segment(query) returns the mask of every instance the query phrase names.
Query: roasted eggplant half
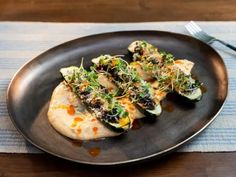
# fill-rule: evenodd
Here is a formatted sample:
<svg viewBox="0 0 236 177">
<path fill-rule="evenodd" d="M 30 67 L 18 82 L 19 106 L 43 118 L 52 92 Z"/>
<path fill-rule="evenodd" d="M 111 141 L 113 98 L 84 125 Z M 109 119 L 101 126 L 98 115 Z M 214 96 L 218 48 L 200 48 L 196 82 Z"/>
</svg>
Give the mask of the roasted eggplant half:
<svg viewBox="0 0 236 177">
<path fill-rule="evenodd" d="M 94 64 L 93 68 L 91 69 L 99 73 L 103 73 L 108 77 L 110 81 L 116 84 L 119 89 L 119 91 L 116 96 L 120 97 L 126 95 L 130 98 L 131 101 L 136 104 L 143 110 L 144 110 L 144 113 L 148 113 L 148 115 L 154 116 L 158 116 L 161 114 L 162 110 L 160 104 L 160 102 L 154 99 L 154 96 L 150 84 L 143 80 L 133 68 L 124 60 L 121 57 L 117 56 L 103 55 L 99 57 L 92 60 Z"/>
<path fill-rule="evenodd" d="M 133 60 L 136 61 L 146 60 L 142 57 L 154 55 L 160 59 L 161 59 L 161 58 L 160 54 L 158 57 L 157 53 L 158 55 L 158 49 L 154 46 L 150 44 L 145 41 L 136 41 L 132 42 L 128 47 L 128 49 L 133 55 Z"/>
<path fill-rule="evenodd" d="M 128 49 L 132 54 L 134 62 L 131 65 L 135 66 L 140 73 L 140 75 L 146 76 L 146 79 L 149 80 L 154 77 L 159 83 L 160 88 L 158 89 L 168 92 L 172 92 L 174 91 L 192 101 L 198 101 L 202 98 L 202 93 L 200 87 L 201 83 L 197 80 L 193 79 L 191 75 L 191 70 L 193 66 L 193 63 L 187 60 L 176 60 L 172 54 L 165 52 L 159 52 L 157 48 L 150 44 L 145 41 L 135 41 L 129 45 Z"/>
<path fill-rule="evenodd" d="M 202 92 L 200 88 L 201 84 L 198 80 L 193 80 L 191 76 L 186 76 L 184 74 L 180 74 L 179 78 L 175 82 L 175 91 L 182 96 L 183 96 L 192 101 L 198 101 L 200 100 L 202 96 Z M 181 76 L 182 75 L 183 75 L 185 76 Z"/>
<path fill-rule="evenodd" d="M 84 104 L 88 107 L 91 112 L 95 114 L 96 118 L 113 130 L 118 132 L 122 132 L 128 130 L 131 126 L 131 120 L 128 113 L 124 107 L 120 105 L 116 99 L 114 98 L 112 94 L 108 93 L 107 89 L 100 85 L 97 79 L 97 74 L 93 71 L 89 71 L 85 70 L 82 66 L 78 67 L 74 66 L 70 66 L 72 67 L 62 68 L 60 71 L 65 80 L 72 90 Z"/>
</svg>

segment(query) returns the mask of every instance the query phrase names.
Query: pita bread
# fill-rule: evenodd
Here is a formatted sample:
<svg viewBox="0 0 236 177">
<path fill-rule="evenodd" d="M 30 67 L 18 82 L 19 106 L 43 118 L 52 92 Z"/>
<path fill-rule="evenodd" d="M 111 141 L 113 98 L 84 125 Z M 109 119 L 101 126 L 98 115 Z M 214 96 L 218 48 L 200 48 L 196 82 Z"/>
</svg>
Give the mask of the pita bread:
<svg viewBox="0 0 236 177">
<path fill-rule="evenodd" d="M 87 140 L 98 139 L 100 138 L 117 136 L 121 133 L 114 132 L 106 127 L 99 121 L 89 112 L 86 110 L 85 106 L 81 103 L 77 97 L 66 84 L 64 81 L 57 86 L 53 92 L 50 103 L 48 113 L 48 119 L 52 126 L 60 133 L 70 138 L 78 140 Z M 70 109 L 74 109 L 74 113 Z"/>
</svg>

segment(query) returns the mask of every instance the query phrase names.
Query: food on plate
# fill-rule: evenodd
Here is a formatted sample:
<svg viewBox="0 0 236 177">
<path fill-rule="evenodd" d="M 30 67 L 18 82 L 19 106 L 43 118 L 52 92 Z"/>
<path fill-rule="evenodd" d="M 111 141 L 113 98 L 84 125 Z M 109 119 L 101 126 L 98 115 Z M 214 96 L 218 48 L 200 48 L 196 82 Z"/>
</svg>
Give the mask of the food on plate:
<svg viewBox="0 0 236 177">
<path fill-rule="evenodd" d="M 180 59 L 176 60 L 173 55 L 165 52 L 161 52 L 154 46 L 144 41 L 135 41 L 129 45 L 128 49 L 132 54 L 132 58 L 133 62 L 129 63 L 120 56 L 102 55 L 96 58 L 92 59 L 93 64 L 88 71 L 81 65 L 80 67 L 72 66 L 60 69 L 60 71 L 64 79 L 54 90 L 51 99 L 48 112 L 48 119 L 52 126 L 60 133 L 70 138 L 80 140 L 91 140 L 101 138 L 117 136 L 125 132 L 131 128 L 135 119 L 139 119 L 145 117 L 157 117 L 162 113 L 161 102 L 169 92 L 175 92 L 191 101 L 198 101 L 202 98 L 202 93 L 200 88 L 201 84 L 199 81 L 193 78 L 191 73 L 194 63 L 185 59 Z"/>
<path fill-rule="evenodd" d="M 202 98 L 202 93 L 200 88 L 201 84 L 198 80 L 193 79 L 191 75 L 191 71 L 194 64 L 193 62 L 183 59 L 175 60 L 173 55 L 169 53 L 163 52 L 159 52 L 157 48 L 150 44 L 145 41 L 134 41 L 129 45 L 128 50 L 132 53 L 134 62 L 131 65 L 137 66 L 139 74 L 143 76 L 145 80 L 156 79 L 159 85 L 159 88 L 168 92 L 174 91 L 192 101 L 198 101 Z"/>
<path fill-rule="evenodd" d="M 113 131 L 108 128 L 102 123 L 92 114 L 88 111 L 83 103 L 79 100 L 77 95 L 71 89 L 66 82 L 62 81 L 54 90 L 51 99 L 48 112 L 48 119 L 51 125 L 60 133 L 67 137 L 72 139 L 83 140 L 89 140 L 107 137 L 111 137 L 120 135 L 122 133 Z"/>
<path fill-rule="evenodd" d="M 141 78 L 138 74 L 135 69 L 130 66 L 127 62 L 118 56 L 104 55 L 103 55 L 96 58 L 91 61 L 95 64 L 92 68 L 95 71 L 99 74 L 100 73 L 104 74 L 108 79 L 111 82 L 115 84 L 118 88 L 116 95 L 117 96 L 127 96 L 131 101 L 137 105 L 145 112 L 152 116 L 157 116 L 161 114 L 161 108 L 159 100 L 155 99 L 154 95 L 153 90 L 150 83 L 148 83 Z"/>
<path fill-rule="evenodd" d="M 96 118 L 102 122 L 107 126 L 115 131 L 121 132 L 128 130 L 131 125 L 131 120 L 128 111 L 115 99 L 111 93 L 109 93 L 107 89 L 101 85 L 98 81 L 98 77 L 96 73 L 92 71 L 88 71 L 83 68 L 83 66 L 78 67 L 74 66 L 70 66 L 72 67 L 62 68 L 60 71 L 65 80 L 69 86 L 72 90 L 87 107 L 95 114 Z"/>
</svg>

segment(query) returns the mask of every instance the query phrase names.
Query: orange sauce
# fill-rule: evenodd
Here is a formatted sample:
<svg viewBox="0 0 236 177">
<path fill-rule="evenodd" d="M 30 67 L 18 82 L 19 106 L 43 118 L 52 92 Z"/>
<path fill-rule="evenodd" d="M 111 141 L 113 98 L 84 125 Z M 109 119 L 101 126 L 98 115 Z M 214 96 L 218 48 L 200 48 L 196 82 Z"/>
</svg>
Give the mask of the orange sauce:
<svg viewBox="0 0 236 177">
<path fill-rule="evenodd" d="M 93 130 L 94 134 L 97 134 L 98 128 L 97 127 L 93 127 Z"/>
<path fill-rule="evenodd" d="M 114 60 L 112 60 L 112 66 L 115 66 L 116 65 L 116 61 Z"/>
<path fill-rule="evenodd" d="M 71 124 L 71 128 L 73 128 L 77 126 L 77 123 L 83 121 L 83 119 L 79 117 L 75 117 L 73 123 Z"/>
<path fill-rule="evenodd" d="M 170 103 L 165 104 L 167 105 L 163 105 L 163 110 L 167 111 L 168 112 L 173 112 L 174 110 L 174 105 Z"/>
<path fill-rule="evenodd" d="M 113 88 L 111 87 L 107 88 L 107 90 L 111 92 L 112 90 L 113 92 Z"/>
<path fill-rule="evenodd" d="M 76 130 L 78 135 L 79 134 L 80 134 L 82 130 L 79 128 Z"/>
<path fill-rule="evenodd" d="M 174 62 L 177 64 L 182 64 L 184 62 L 177 60 Z"/>
<path fill-rule="evenodd" d="M 96 147 L 92 148 L 91 147 L 88 151 L 91 156 L 94 157 L 98 156 L 100 154 L 101 150 L 100 148 Z"/>
<path fill-rule="evenodd" d="M 141 122 L 140 124 L 139 119 L 138 121 L 137 119 L 133 121 L 132 128 L 130 129 L 134 130 L 137 130 L 141 128 Z"/>
<path fill-rule="evenodd" d="M 198 80 L 198 77 L 196 75 L 192 74 L 192 78 L 195 80 Z"/>
<path fill-rule="evenodd" d="M 207 92 L 207 88 L 204 86 L 202 84 L 200 88 L 203 93 L 206 93 Z"/>
<path fill-rule="evenodd" d="M 91 122 L 93 122 L 97 120 L 98 119 L 95 118 L 91 119 Z"/>
<path fill-rule="evenodd" d="M 164 92 L 156 91 L 155 93 L 154 91 L 154 96 L 159 97 L 163 97 L 167 94 Z"/>
<path fill-rule="evenodd" d="M 124 98 L 122 99 L 121 100 L 121 104 L 125 104 L 129 103 L 129 102 L 128 98 Z"/>
<path fill-rule="evenodd" d="M 76 146 L 81 147 L 83 143 L 83 141 L 77 140 L 72 140 L 72 144 Z"/>
<path fill-rule="evenodd" d="M 67 113 L 70 115 L 74 115 L 75 114 L 75 110 L 73 105 L 70 105 L 67 109 Z"/>
<path fill-rule="evenodd" d="M 133 105 L 131 104 L 129 104 L 129 107 L 128 107 L 130 111 L 134 111 L 135 109 Z"/>
<path fill-rule="evenodd" d="M 74 120 L 74 121 L 79 122 L 83 121 L 83 119 L 79 117 L 75 117 Z"/>
</svg>

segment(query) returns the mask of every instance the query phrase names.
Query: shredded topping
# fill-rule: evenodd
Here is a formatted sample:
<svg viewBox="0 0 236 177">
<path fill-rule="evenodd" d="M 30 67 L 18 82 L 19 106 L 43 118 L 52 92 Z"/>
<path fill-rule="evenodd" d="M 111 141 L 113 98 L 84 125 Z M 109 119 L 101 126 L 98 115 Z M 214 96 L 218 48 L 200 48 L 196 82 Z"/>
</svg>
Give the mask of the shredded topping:
<svg viewBox="0 0 236 177">
<path fill-rule="evenodd" d="M 84 103 L 95 113 L 96 117 L 108 123 L 117 124 L 115 123 L 119 124 L 121 118 L 122 119 L 127 119 L 127 124 L 129 124 L 130 119 L 129 121 L 128 113 L 124 107 L 120 105 L 120 104 L 106 88 L 99 84 L 98 79 L 97 73 L 93 71 L 88 71 L 83 68 L 82 63 L 80 67 L 73 67 L 65 68 L 61 69 L 61 72 L 64 77 L 66 81 L 72 89 L 74 93 L 76 93 L 82 101 Z"/>
<path fill-rule="evenodd" d="M 145 81 L 142 79 L 140 77 L 134 68 L 121 58 L 116 56 L 104 55 L 99 57 L 99 62 L 95 64 L 91 69 L 99 73 L 104 73 L 109 79 L 111 81 L 116 84 L 119 88 L 119 90 L 116 94 L 119 98 L 125 95 L 125 96 L 128 95 L 132 101 L 133 102 L 137 103 L 142 107 L 146 109 L 150 109 L 151 110 L 155 108 L 155 103 L 152 97 L 151 88 L 150 84 Z"/>
<path fill-rule="evenodd" d="M 181 94 L 190 94 L 197 89 L 200 88 L 201 84 L 198 80 L 194 80 L 191 76 L 191 74 L 187 75 L 181 70 L 177 67 L 175 67 L 175 59 L 173 55 L 169 53 L 165 52 L 159 52 L 157 48 L 150 44 L 144 41 L 138 41 L 134 44 L 135 46 L 133 51 L 133 60 L 139 62 L 139 63 L 143 70 L 148 72 L 152 74 L 154 78 L 158 81 L 158 89 L 161 91 L 171 92 L 175 90 L 176 91 Z"/>
</svg>

